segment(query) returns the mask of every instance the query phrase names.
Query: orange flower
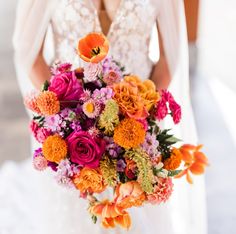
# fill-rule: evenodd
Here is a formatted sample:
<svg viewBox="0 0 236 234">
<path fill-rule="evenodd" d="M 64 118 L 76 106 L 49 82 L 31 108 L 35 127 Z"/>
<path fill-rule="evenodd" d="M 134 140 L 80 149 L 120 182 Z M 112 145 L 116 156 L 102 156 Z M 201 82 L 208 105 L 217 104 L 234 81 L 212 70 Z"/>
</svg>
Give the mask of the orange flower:
<svg viewBox="0 0 236 234">
<path fill-rule="evenodd" d="M 115 193 L 116 194 L 115 201 L 119 206 L 125 209 L 129 208 L 133 206 L 137 206 L 135 207 L 141 206 L 146 199 L 146 197 L 145 193 L 142 189 L 140 185 L 137 181 L 131 181 L 127 182 L 118 186 L 117 187 Z"/>
<path fill-rule="evenodd" d="M 158 92 L 156 90 L 155 84 L 150 80 L 145 80 L 143 83 L 138 76 L 126 76 L 124 79 L 135 87 L 139 88 L 138 89 L 139 94 L 142 98 L 144 105 L 148 111 L 152 108 L 153 105 L 157 103 L 157 102 L 160 98 L 160 96 Z"/>
<path fill-rule="evenodd" d="M 195 175 L 199 175 L 204 173 L 205 171 L 205 167 L 209 165 L 208 162 L 208 160 L 204 153 L 200 152 L 200 150 L 202 147 L 202 145 L 194 146 L 195 145 L 185 144 L 179 149 L 182 154 L 182 159 L 185 163 L 185 169 L 179 174 L 174 178 L 179 178 L 185 175 L 188 182 L 192 185 L 193 181 L 190 175 L 190 172 Z"/>
<path fill-rule="evenodd" d="M 164 162 L 164 168 L 168 170 L 173 170 L 177 169 L 180 165 L 182 161 L 182 155 L 180 151 L 178 149 L 174 148 L 173 147 L 170 158 L 166 159 Z"/>
<path fill-rule="evenodd" d="M 43 154 L 44 156 L 48 161 L 58 163 L 66 157 L 67 153 L 67 145 L 65 141 L 58 135 L 55 135 L 47 137 L 43 144 L 42 149 Z"/>
<path fill-rule="evenodd" d="M 48 91 L 42 91 L 37 98 L 36 102 L 38 107 L 40 111 L 43 115 L 53 115 L 59 112 L 60 110 L 60 103 L 58 99 L 56 94 L 54 92 Z"/>
<path fill-rule="evenodd" d="M 127 211 L 126 211 L 122 208 L 118 206 L 113 202 L 110 202 L 107 200 L 104 201 L 99 203 L 91 207 L 90 210 L 91 213 L 96 216 L 101 216 L 102 220 L 102 223 L 103 227 L 108 228 L 113 228 L 117 225 L 119 225 L 124 228 L 128 230 L 131 225 L 131 220 L 130 216 Z"/>
<path fill-rule="evenodd" d="M 134 86 L 127 82 L 121 82 L 117 84 L 114 84 L 113 87 L 114 94 L 113 98 L 118 104 L 122 113 L 132 118 L 139 119 L 144 119 L 147 117 L 148 113 L 146 109 L 143 101 L 141 97 L 138 93 L 138 88 Z"/>
<path fill-rule="evenodd" d="M 86 168 L 86 167 L 82 169 L 79 174 L 74 177 L 73 181 L 77 189 L 81 191 L 83 193 L 87 192 L 90 193 L 100 193 L 104 191 L 106 187 L 102 176 L 97 170 L 88 168 Z"/>
<path fill-rule="evenodd" d="M 103 59 L 105 58 L 108 52 L 109 48 L 109 43 L 106 37 L 101 33 L 91 33 L 79 40 L 78 47 L 78 51 L 79 55 L 84 61 L 94 63 L 98 63 Z"/>
<path fill-rule="evenodd" d="M 139 146 L 144 141 L 145 137 L 145 130 L 142 124 L 134 119 L 129 118 L 125 118 L 125 119 L 121 121 L 119 125 L 115 128 L 114 133 L 114 142 L 123 147 L 126 149 L 135 148 Z"/>
</svg>

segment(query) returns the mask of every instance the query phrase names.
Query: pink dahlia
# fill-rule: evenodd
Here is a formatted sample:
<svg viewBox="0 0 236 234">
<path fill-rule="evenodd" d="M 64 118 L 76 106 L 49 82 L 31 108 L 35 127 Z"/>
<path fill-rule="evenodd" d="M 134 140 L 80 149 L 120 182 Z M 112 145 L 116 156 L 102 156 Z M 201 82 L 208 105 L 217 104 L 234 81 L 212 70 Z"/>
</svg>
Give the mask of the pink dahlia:
<svg viewBox="0 0 236 234">
<path fill-rule="evenodd" d="M 42 171 L 46 169 L 47 168 L 48 162 L 43 156 L 36 156 L 38 157 L 34 157 L 33 160 L 33 165 L 36 170 Z"/>
<path fill-rule="evenodd" d="M 39 92 L 35 90 L 34 90 L 24 97 L 24 103 L 26 107 L 30 110 L 39 114 L 40 114 L 40 109 L 38 108 L 36 100 L 39 94 Z"/>
<path fill-rule="evenodd" d="M 157 178 L 157 184 L 154 188 L 154 190 L 152 194 L 148 194 L 147 197 L 148 201 L 152 204 L 159 204 L 162 202 L 166 202 L 169 198 L 171 195 L 173 190 L 173 186 L 172 179 L 170 178 Z"/>
</svg>

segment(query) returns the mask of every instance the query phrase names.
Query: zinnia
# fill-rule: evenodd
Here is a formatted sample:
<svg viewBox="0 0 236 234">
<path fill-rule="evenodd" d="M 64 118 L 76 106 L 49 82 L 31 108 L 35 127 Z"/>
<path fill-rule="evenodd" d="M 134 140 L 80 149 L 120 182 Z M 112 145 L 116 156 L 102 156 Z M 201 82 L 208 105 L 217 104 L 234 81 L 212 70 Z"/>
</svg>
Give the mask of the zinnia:
<svg viewBox="0 0 236 234">
<path fill-rule="evenodd" d="M 54 136 L 49 136 L 44 142 L 42 147 L 42 151 L 44 156 L 48 161 L 58 163 L 67 156 L 67 145 L 65 141 L 58 135 L 52 135 Z"/>
<path fill-rule="evenodd" d="M 56 94 L 54 92 L 48 91 L 42 91 L 37 98 L 36 102 L 39 109 L 42 114 L 47 116 L 50 115 L 54 115 L 60 111 L 60 104 Z"/>
<path fill-rule="evenodd" d="M 99 166 L 99 162 L 105 150 L 105 141 L 102 139 L 95 137 L 91 136 L 88 132 L 82 131 L 77 131 L 79 132 L 74 132 L 69 135 L 66 140 L 68 144 L 68 148 L 71 160 L 73 162 L 83 167 L 96 168 Z"/>
<path fill-rule="evenodd" d="M 109 48 L 109 43 L 106 37 L 101 33 L 91 33 L 79 40 L 78 47 L 78 51 L 79 55 L 84 61 L 94 63 L 98 63 L 105 58 L 108 52 Z"/>
<path fill-rule="evenodd" d="M 142 124 L 134 119 L 129 118 L 125 118 L 127 119 L 122 120 L 119 125 L 115 128 L 114 133 L 114 142 L 126 149 L 134 148 L 139 146 L 140 144 L 144 142 L 145 136 L 145 130 Z"/>
<path fill-rule="evenodd" d="M 79 173 L 79 174 L 74 177 L 73 181 L 77 189 L 81 191 L 80 192 L 84 193 L 88 192 L 89 193 L 100 193 L 104 191 L 106 187 L 102 176 L 97 170 L 84 167 Z"/>
</svg>

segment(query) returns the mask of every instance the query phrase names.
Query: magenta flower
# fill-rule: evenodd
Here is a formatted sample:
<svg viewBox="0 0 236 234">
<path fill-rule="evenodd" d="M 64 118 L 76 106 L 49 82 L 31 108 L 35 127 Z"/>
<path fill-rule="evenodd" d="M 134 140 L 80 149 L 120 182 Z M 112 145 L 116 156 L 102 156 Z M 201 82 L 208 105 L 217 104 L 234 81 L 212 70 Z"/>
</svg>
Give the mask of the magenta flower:
<svg viewBox="0 0 236 234">
<path fill-rule="evenodd" d="M 50 85 L 48 89 L 56 94 L 60 102 L 67 101 L 72 101 L 70 102 L 61 103 L 63 107 L 72 106 L 76 106 L 78 102 L 71 102 L 74 101 L 78 101 L 80 98 L 83 92 L 82 84 L 81 83 L 76 77 L 74 73 L 75 72 L 64 72 L 66 73 L 61 73 L 54 76 L 52 78 L 50 81 Z"/>
<path fill-rule="evenodd" d="M 181 108 L 179 104 L 178 104 L 174 101 L 172 101 L 169 105 L 169 109 L 170 107 L 172 117 L 175 124 L 178 124 L 180 122 L 182 114 Z"/>
<path fill-rule="evenodd" d="M 88 132 L 82 131 L 77 131 L 79 132 L 74 132 L 69 135 L 66 140 L 67 140 L 69 154 L 72 162 L 84 167 L 95 168 L 99 167 L 99 162 L 105 150 L 105 142 L 103 139 L 97 138 L 92 137 Z"/>
<path fill-rule="evenodd" d="M 168 114 L 168 110 L 166 102 L 163 100 L 161 100 L 157 103 L 155 116 L 159 121 L 164 119 L 167 115 Z"/>
</svg>

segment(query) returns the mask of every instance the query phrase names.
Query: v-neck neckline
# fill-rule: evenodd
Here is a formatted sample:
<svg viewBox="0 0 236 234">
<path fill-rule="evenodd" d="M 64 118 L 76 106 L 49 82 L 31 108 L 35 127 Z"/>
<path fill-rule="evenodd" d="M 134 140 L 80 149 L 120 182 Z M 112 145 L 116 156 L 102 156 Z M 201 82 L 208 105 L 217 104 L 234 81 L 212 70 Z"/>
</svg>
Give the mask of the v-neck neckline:
<svg viewBox="0 0 236 234">
<path fill-rule="evenodd" d="M 109 27 L 108 31 L 106 35 L 104 34 L 100 19 L 99 20 L 99 15 L 98 10 L 93 1 L 94 0 L 89 0 L 90 3 L 92 7 L 95 12 L 96 21 L 98 22 L 99 28 L 102 33 L 108 38 L 109 38 L 109 37 L 112 32 L 114 25 L 116 22 L 121 10 L 123 3 L 124 0 L 120 0 L 120 2 L 116 10 L 113 20 L 111 20 L 111 23 Z"/>
</svg>

